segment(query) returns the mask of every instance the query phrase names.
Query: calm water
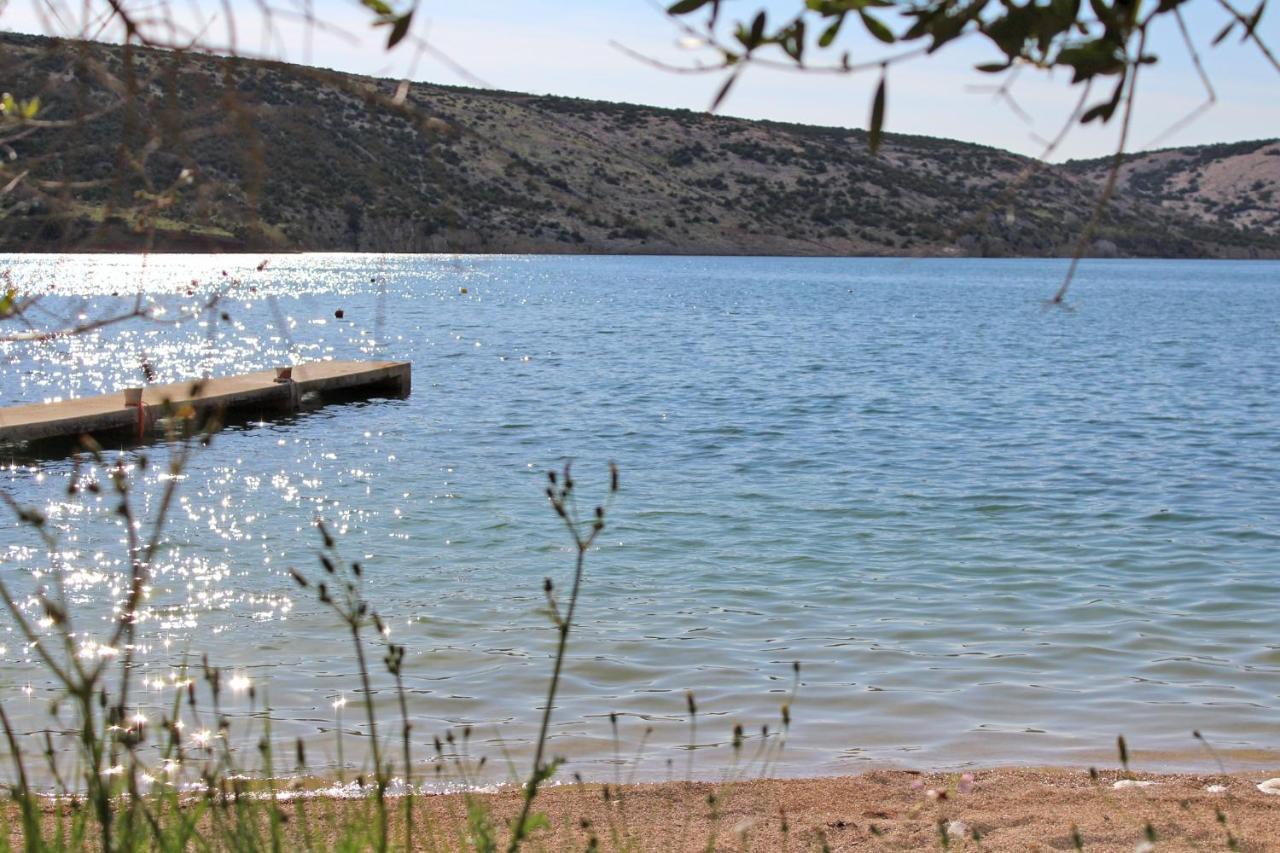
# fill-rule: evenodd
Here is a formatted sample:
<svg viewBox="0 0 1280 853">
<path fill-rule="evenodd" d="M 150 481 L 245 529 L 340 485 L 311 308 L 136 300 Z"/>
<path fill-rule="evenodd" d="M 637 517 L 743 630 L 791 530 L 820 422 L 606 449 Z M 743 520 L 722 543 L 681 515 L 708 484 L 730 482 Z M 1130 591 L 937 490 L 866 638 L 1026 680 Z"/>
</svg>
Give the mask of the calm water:
<svg viewBox="0 0 1280 853">
<path fill-rule="evenodd" d="M 629 756 L 651 725 L 640 774 L 690 773 L 685 690 L 696 692 L 699 715 L 694 775 L 723 772 L 733 723 L 776 728 L 796 659 L 804 664 L 791 737 L 776 772 L 802 774 L 852 772 L 868 766 L 1110 762 L 1115 735 L 1124 731 L 1150 767 L 1212 767 L 1189 733 L 1198 728 L 1238 767 L 1280 762 L 1280 523 L 1280 268 L 1274 263 L 1088 262 L 1072 294 L 1077 311 L 1042 310 L 1064 266 L 1054 261 L 305 256 L 255 257 L 15 257 L 3 259 L 18 287 L 47 294 L 41 308 L 91 318 L 128 309 L 136 292 L 161 316 L 48 343 L 2 343 L 1 403 L 97 393 L 136 383 L 144 355 L 166 381 L 325 357 L 412 359 L 415 389 L 410 399 L 327 407 L 292 419 L 228 430 L 191 462 L 140 633 L 147 680 L 139 710 L 160 717 L 185 652 L 208 655 L 267 694 L 277 740 L 307 736 L 314 764 L 332 763 L 339 722 L 353 762 L 361 752 L 351 649 L 334 619 L 291 583 L 287 567 L 316 568 L 316 516 L 334 523 L 345 555 L 365 562 L 368 595 L 410 650 L 406 667 L 418 740 L 471 723 L 473 754 L 528 760 L 555 635 L 540 608 L 544 575 L 567 585 L 572 553 L 542 494 L 545 470 L 572 456 L 585 502 L 603 493 L 610 458 L 620 465 L 624 485 L 601 546 L 593 553 L 554 731 L 556 748 L 583 775 L 609 778 L 615 754 L 607 714 L 620 713 L 621 753 Z M 121 531 L 106 499 L 68 502 L 69 460 L 24 458 L 6 450 L 0 483 L 21 501 L 45 507 L 58 531 L 86 642 L 106 638 L 106 603 L 120 599 Z M 42 729 L 51 689 L 4 618 L 3 703 L 25 730 Z M 0 572 L 19 591 L 50 561 L 30 534 L 5 518 Z M 164 466 L 141 471 L 141 501 L 154 511 Z M 248 726 L 249 698 L 235 693 L 228 706 Z"/>
</svg>

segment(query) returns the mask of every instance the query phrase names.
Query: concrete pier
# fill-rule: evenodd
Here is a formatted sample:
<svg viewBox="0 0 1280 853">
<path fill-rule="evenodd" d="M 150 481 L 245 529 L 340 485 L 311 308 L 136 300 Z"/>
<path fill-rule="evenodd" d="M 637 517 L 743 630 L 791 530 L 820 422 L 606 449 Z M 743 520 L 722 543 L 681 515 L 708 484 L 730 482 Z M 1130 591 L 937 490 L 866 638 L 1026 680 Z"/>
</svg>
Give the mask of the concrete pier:
<svg viewBox="0 0 1280 853">
<path fill-rule="evenodd" d="M 125 404 L 123 392 L 51 403 L 32 404 L 0 408 L 0 442 L 16 443 L 119 433 L 137 438 L 148 433 L 157 419 L 178 414 L 201 419 L 213 414 L 223 420 L 269 416 L 296 411 L 303 396 L 315 392 L 322 399 L 350 399 L 363 396 L 408 396 L 411 389 L 411 366 L 410 362 L 362 361 L 317 361 L 293 366 L 291 381 L 276 381 L 275 369 L 240 375 L 149 386 L 143 391 L 143 409 Z"/>
</svg>

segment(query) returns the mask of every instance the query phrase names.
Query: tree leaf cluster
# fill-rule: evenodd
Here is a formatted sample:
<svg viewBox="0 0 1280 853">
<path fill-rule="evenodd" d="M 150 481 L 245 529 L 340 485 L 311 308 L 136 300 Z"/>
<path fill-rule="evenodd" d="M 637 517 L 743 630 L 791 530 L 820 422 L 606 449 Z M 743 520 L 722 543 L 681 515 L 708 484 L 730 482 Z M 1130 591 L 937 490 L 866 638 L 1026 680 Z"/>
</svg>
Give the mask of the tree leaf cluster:
<svg viewBox="0 0 1280 853">
<path fill-rule="evenodd" d="M 733 24 L 733 40 L 717 38 L 721 0 L 679 0 L 668 7 L 667 12 L 686 26 L 699 27 L 685 18 L 710 11 L 701 28 L 723 56 L 723 68 L 733 68 L 756 57 L 764 48 L 776 48 L 795 66 L 809 69 L 812 50 L 836 53 L 833 69 L 851 71 L 879 66 L 881 79 L 874 96 L 869 126 L 872 149 L 879 142 L 885 113 L 885 72 L 890 65 L 923 54 L 931 54 L 960 39 L 984 41 L 995 56 L 976 65 L 979 71 L 998 75 L 1022 63 L 1042 70 L 1063 69 L 1070 71 L 1072 86 L 1107 77 L 1116 80 L 1110 97 L 1087 106 L 1078 116 L 1082 123 L 1112 119 L 1137 66 L 1156 63 L 1158 57 L 1142 49 L 1145 32 L 1156 21 L 1177 15 L 1188 0 L 1161 0 L 1153 5 L 1124 0 L 960 0 L 795 0 L 794 11 L 771 20 L 768 9 L 745 15 Z M 1256 32 L 1269 0 L 1261 0 L 1247 15 L 1225 2 L 1218 3 L 1229 19 L 1212 43 L 1216 45 L 1236 31 L 1243 40 L 1253 40 L 1276 63 Z M 877 44 L 911 49 L 879 57 L 857 57 L 836 45 L 850 19 L 856 19 Z M 717 107 L 739 75 L 730 75 L 716 100 Z"/>
</svg>

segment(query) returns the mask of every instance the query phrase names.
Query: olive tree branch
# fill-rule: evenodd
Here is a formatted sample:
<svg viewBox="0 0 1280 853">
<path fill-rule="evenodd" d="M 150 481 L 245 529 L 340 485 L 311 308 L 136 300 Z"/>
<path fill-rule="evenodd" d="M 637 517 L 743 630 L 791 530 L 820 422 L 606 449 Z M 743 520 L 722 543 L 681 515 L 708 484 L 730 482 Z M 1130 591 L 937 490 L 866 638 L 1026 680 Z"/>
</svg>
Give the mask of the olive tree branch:
<svg viewBox="0 0 1280 853">
<path fill-rule="evenodd" d="M 1067 272 L 1058 290 L 1049 302 L 1051 306 L 1063 306 L 1066 294 L 1075 276 L 1080 262 L 1108 204 L 1115 190 L 1127 145 L 1128 135 L 1130 130 L 1139 70 L 1146 45 L 1147 30 L 1144 25 L 1140 30 L 1136 57 L 1131 59 L 1120 136 L 1104 188 L 1095 206 L 1090 220 L 1078 237 Z"/>
</svg>

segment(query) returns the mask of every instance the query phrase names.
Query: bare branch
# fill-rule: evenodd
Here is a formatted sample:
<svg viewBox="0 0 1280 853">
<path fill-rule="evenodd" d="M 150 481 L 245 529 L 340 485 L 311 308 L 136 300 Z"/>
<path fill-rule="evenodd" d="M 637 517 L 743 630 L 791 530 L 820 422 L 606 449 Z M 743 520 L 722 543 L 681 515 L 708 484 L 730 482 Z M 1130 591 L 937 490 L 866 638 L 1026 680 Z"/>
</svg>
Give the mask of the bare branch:
<svg viewBox="0 0 1280 853">
<path fill-rule="evenodd" d="M 1280 73 L 1280 62 L 1268 46 L 1256 32 L 1256 27 L 1252 26 L 1249 18 L 1239 11 L 1227 0 L 1218 0 L 1219 5 L 1223 7 L 1233 18 L 1245 28 L 1246 32 L 1245 37 L 1254 43 L 1276 71 Z"/>
<path fill-rule="evenodd" d="M 108 326 L 113 325 L 137 318 L 147 318 L 148 312 L 144 309 L 137 307 L 125 313 L 97 319 L 66 328 L 49 331 L 34 331 L 28 333 L 0 336 L 0 342 L 43 342 L 60 338 L 84 334 Z"/>
<path fill-rule="evenodd" d="M 1201 82 L 1207 94 L 1206 100 L 1186 115 L 1172 124 L 1144 147 L 1151 148 L 1156 147 L 1168 138 L 1191 124 L 1201 116 L 1213 108 L 1217 100 L 1216 93 L 1204 68 L 1179 9 L 1175 7 L 1173 13 L 1182 38 Z"/>
<path fill-rule="evenodd" d="M 1106 183 L 1089 222 L 1079 236 L 1066 275 L 1058 290 L 1050 301 L 1051 305 L 1062 306 L 1066 295 L 1077 271 L 1079 263 L 1087 249 L 1088 245 L 1115 190 L 1127 145 L 1133 112 L 1138 74 L 1145 48 L 1147 32 L 1145 27 L 1140 29 L 1136 57 L 1129 61 L 1130 73 L 1120 136 Z"/>
</svg>

